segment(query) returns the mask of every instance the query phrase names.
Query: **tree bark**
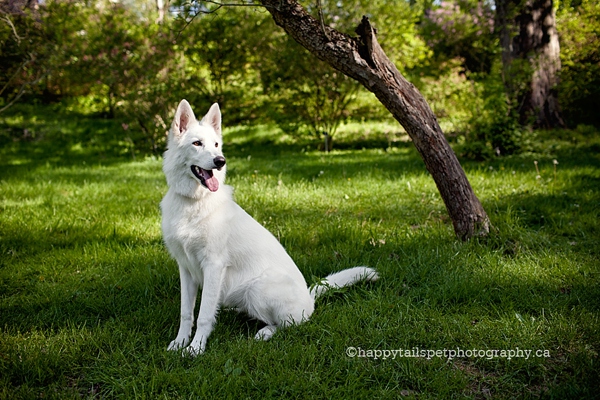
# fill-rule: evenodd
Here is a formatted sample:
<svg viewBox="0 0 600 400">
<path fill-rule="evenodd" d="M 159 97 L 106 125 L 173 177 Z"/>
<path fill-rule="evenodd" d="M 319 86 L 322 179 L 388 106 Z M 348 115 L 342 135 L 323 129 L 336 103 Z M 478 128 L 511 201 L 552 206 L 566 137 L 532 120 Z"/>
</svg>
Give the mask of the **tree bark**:
<svg viewBox="0 0 600 400">
<path fill-rule="evenodd" d="M 563 127 L 564 123 L 560 112 L 556 88 L 561 67 L 559 38 L 555 22 L 555 16 L 552 0 L 496 0 L 496 24 L 498 28 L 502 47 L 502 58 L 505 84 L 510 96 L 517 104 L 521 124 L 533 123 L 535 127 L 545 128 Z M 519 88 L 524 80 L 525 90 Z"/>
<path fill-rule="evenodd" d="M 165 21 L 166 12 L 168 8 L 168 0 L 156 0 L 156 3 L 158 15 L 156 22 L 156 23 L 161 24 Z"/>
<path fill-rule="evenodd" d="M 424 161 L 435 182 L 453 223 L 456 235 L 463 240 L 476 236 L 486 236 L 489 232 L 489 219 L 479 200 L 476 196 L 457 158 L 447 141 L 431 109 L 423 97 L 415 87 L 405 79 L 386 55 L 377 40 L 375 30 L 371 25 L 366 16 L 355 31 L 360 37 L 354 38 L 339 32 L 321 23 L 311 16 L 296 0 L 260 0 L 272 15 L 276 23 L 310 52 L 336 69 L 358 81 L 374 94 L 406 130 Z"/>
</svg>

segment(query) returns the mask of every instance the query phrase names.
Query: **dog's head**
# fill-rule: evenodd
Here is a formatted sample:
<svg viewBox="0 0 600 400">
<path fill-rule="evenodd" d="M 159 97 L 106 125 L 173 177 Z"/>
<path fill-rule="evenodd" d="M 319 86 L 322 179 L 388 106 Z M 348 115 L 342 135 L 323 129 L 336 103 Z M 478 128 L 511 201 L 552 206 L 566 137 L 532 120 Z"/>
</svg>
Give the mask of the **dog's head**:
<svg viewBox="0 0 600 400">
<path fill-rule="evenodd" d="M 206 115 L 199 122 L 196 118 L 190 105 L 186 100 L 182 100 L 178 106 L 169 134 L 163 169 L 166 175 L 169 186 L 174 187 L 181 194 L 191 197 L 197 197 L 199 190 L 215 192 L 219 189 L 219 185 L 225 181 L 226 161 L 222 153 L 221 113 L 217 103 L 213 104 Z"/>
</svg>

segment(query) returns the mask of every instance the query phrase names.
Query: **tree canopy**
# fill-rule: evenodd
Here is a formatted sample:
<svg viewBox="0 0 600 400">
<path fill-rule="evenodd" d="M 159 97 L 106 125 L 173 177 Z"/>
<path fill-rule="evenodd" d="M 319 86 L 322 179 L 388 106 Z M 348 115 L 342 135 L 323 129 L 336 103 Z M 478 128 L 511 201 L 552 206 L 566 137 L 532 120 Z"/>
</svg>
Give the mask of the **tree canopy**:
<svg viewBox="0 0 600 400">
<path fill-rule="evenodd" d="M 0 4 L 0 111 L 20 101 L 67 104 L 81 111 L 122 119 L 137 149 L 161 152 L 169 118 L 178 100 L 184 97 L 193 102 L 220 102 L 226 110 L 226 122 L 231 124 L 248 121 L 275 122 L 288 134 L 313 136 L 317 142 L 322 134 L 334 135 L 338 125 L 347 120 L 388 118 L 385 111 L 368 92 L 303 49 L 274 25 L 268 12 L 253 1 L 230 1 L 225 8 L 220 1 L 168 2 L 149 0 L 97 0 L 82 2 L 67 0 L 13 0 Z M 528 123 L 514 116 L 515 103 L 506 94 L 502 63 L 502 47 L 495 15 L 495 4 L 485 0 L 456 0 L 450 1 L 320 0 L 302 2 L 310 14 L 326 25 L 352 36 L 354 28 L 363 15 L 367 15 L 378 30 L 378 39 L 386 53 L 405 76 L 423 93 L 449 137 L 456 138 L 460 154 L 472 157 L 488 157 L 522 151 L 527 144 L 521 139 Z M 563 67 L 555 88 L 565 121 L 570 127 L 580 123 L 600 125 L 596 111 L 600 95 L 597 91 L 600 25 L 598 5 L 592 0 L 573 0 L 554 5 L 560 44 L 560 60 Z M 525 81 L 515 75 L 515 86 Z"/>
</svg>

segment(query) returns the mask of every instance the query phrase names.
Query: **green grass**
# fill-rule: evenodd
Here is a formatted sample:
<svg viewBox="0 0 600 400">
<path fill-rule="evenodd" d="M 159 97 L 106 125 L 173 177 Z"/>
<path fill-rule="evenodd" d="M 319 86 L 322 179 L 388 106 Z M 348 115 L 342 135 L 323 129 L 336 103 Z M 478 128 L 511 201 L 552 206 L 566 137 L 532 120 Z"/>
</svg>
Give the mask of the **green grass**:
<svg viewBox="0 0 600 400">
<path fill-rule="evenodd" d="M 178 326 L 179 286 L 176 264 L 168 256 L 161 241 L 159 203 L 166 190 L 159 157 L 132 158 L 126 144 L 119 148 L 119 123 L 43 112 L 41 118 L 11 116 L 1 125 L 0 186 L 0 398 L 235 398 L 525 398 L 529 397 L 588 398 L 598 397 L 600 331 L 600 133 L 573 131 L 539 133 L 534 152 L 483 163 L 462 163 L 495 228 L 487 239 L 457 242 L 436 187 L 410 143 L 378 141 L 355 144 L 351 132 L 340 132 L 340 150 L 324 155 L 288 138 L 283 141 L 271 127 L 238 128 L 225 130 L 225 151 L 229 165 L 228 183 L 235 187 L 238 203 L 279 238 L 310 283 L 335 270 L 365 264 L 379 269 L 381 281 L 332 292 L 319 299 L 316 312 L 308 323 L 280 331 L 266 344 L 252 339 L 261 324 L 226 309 L 221 312 L 205 353 L 194 360 L 165 351 Z M 348 346 L 368 350 L 518 349 L 547 351 L 551 357 L 511 358 L 372 358 L 347 356 Z M 27 126 L 34 137 L 10 139 Z M 103 135 L 112 145 L 99 145 Z M 540 179 L 533 163 L 538 160 Z"/>
</svg>

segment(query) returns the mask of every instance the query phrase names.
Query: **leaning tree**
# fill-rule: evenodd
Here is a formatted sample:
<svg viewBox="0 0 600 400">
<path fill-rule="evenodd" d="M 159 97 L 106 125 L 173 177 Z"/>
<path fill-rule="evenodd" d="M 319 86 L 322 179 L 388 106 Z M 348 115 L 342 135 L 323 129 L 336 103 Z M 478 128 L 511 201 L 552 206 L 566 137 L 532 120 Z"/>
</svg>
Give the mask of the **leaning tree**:
<svg viewBox="0 0 600 400">
<path fill-rule="evenodd" d="M 376 31 L 367 17 L 364 17 L 356 29 L 357 38 L 338 31 L 325 24 L 322 18 L 318 19 L 314 17 L 296 0 L 257 0 L 272 16 L 276 24 L 283 28 L 290 36 L 314 55 L 348 76 L 356 80 L 373 93 L 403 127 L 411 138 L 435 182 L 453 223 L 456 235 L 463 240 L 476 236 L 484 236 L 489 233 L 490 225 L 489 219 L 479 200 L 476 196 L 456 156 L 447 141 L 432 110 L 415 86 L 408 82 L 386 55 L 377 40 Z M 211 2 L 220 6 L 231 5 L 215 1 Z"/>
</svg>

